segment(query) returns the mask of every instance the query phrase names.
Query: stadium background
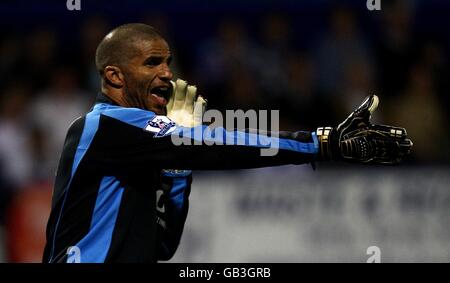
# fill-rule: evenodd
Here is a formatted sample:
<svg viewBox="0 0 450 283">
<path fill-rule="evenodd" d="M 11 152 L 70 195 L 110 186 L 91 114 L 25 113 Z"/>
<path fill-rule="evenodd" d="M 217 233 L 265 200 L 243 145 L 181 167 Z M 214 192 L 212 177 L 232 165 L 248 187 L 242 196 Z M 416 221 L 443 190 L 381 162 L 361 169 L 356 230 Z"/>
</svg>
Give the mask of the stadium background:
<svg viewBox="0 0 450 283">
<path fill-rule="evenodd" d="M 236 1 L 81 1 L 81 11 L 67 11 L 65 1 L 7 1 L 0 2 L 0 262 L 35 262 L 40 260 L 55 168 L 66 130 L 71 121 L 89 109 L 100 84 L 94 66 L 94 51 L 100 39 L 113 27 L 128 22 L 143 22 L 156 26 L 169 41 L 175 58 L 174 69 L 176 76 L 197 84 L 200 93 L 209 99 L 209 109 L 280 109 L 280 128 L 286 130 L 311 130 L 320 125 L 332 125 L 340 121 L 369 93 L 377 93 L 382 100 L 374 121 L 405 126 L 415 144 L 411 157 L 400 167 L 362 167 L 343 164 L 322 164 L 315 172 L 307 165 L 224 172 L 195 172 L 190 211 L 181 245 L 172 262 L 332 262 L 345 261 L 366 262 L 368 246 L 379 246 L 383 262 L 450 261 L 449 118 L 449 99 L 450 1 L 381 1 L 382 11 L 367 11 L 365 0 L 345 1 Z"/>
</svg>

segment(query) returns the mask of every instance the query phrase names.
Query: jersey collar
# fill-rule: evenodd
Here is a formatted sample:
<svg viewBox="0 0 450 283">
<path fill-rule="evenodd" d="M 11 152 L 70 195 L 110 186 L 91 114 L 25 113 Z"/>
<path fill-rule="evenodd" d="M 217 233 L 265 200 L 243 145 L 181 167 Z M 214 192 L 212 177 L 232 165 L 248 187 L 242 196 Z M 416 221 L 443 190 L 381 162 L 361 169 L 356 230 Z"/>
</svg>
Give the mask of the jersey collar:
<svg viewBox="0 0 450 283">
<path fill-rule="evenodd" d="M 95 104 L 101 103 L 105 103 L 113 105 L 119 106 L 119 105 L 103 93 L 101 92 L 100 91 L 97 95 L 95 102 Z"/>
</svg>

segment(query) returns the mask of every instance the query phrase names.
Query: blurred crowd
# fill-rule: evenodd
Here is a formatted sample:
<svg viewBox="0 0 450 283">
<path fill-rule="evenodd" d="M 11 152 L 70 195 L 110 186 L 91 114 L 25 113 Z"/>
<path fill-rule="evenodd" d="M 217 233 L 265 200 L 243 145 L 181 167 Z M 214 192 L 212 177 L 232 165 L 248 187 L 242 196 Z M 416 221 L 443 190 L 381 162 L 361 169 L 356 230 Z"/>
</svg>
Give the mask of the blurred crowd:
<svg viewBox="0 0 450 283">
<path fill-rule="evenodd" d="M 441 35 L 417 31 L 422 19 L 416 18 L 417 6 L 410 1 L 396 1 L 391 4 L 383 3 L 383 13 L 375 14 L 356 12 L 352 6 L 329 6 L 324 18 L 317 19 L 305 12 L 298 14 L 287 11 L 261 12 L 249 19 L 228 12 L 216 17 L 201 35 L 195 35 L 197 29 L 172 25 L 170 17 L 160 14 L 144 15 L 139 21 L 155 26 L 167 39 L 175 56 L 174 75 L 197 85 L 200 93 L 208 99 L 208 108 L 220 109 L 280 109 L 280 130 L 312 130 L 318 126 L 334 125 L 340 121 L 370 93 L 377 93 L 381 99 L 380 110 L 373 118 L 378 122 L 404 126 L 415 143 L 409 163 L 449 163 L 448 123 L 449 47 Z M 17 195 L 34 189 L 45 190 L 47 203 L 51 193 L 51 186 L 67 129 L 73 120 L 89 110 L 99 89 L 100 81 L 94 62 L 95 48 L 104 35 L 117 24 L 107 15 L 83 16 L 77 30 L 71 30 L 70 35 L 62 33 L 55 25 L 37 25 L 24 32 L 3 28 L 0 40 L 0 173 L 0 222 L 8 226 L 8 216 Z M 50 209 L 43 205 L 42 210 Z"/>
</svg>

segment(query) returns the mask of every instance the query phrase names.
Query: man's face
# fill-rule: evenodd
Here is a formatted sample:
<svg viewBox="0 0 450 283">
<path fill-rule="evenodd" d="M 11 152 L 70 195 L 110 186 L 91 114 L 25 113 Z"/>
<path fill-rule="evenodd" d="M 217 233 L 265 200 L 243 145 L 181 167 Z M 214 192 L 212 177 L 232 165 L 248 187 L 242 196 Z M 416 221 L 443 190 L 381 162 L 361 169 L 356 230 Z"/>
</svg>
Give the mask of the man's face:
<svg viewBox="0 0 450 283">
<path fill-rule="evenodd" d="M 166 106 L 172 93 L 172 86 L 170 82 L 173 76 L 169 66 L 172 58 L 168 44 L 164 39 L 154 39 L 152 40 L 141 40 L 134 43 L 137 49 L 137 53 L 122 70 L 125 78 L 124 97 L 130 106 L 152 111 L 159 115 L 166 115 Z"/>
</svg>

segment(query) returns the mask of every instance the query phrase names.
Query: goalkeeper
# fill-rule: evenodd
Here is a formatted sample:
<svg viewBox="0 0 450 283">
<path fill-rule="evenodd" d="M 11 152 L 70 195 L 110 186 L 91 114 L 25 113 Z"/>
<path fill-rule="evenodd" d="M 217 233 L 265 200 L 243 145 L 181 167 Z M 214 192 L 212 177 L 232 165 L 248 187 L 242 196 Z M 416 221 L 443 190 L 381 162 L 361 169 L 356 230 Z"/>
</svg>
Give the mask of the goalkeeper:
<svg viewBox="0 0 450 283">
<path fill-rule="evenodd" d="M 100 43 L 96 52 L 96 63 L 102 82 L 102 88 L 91 111 L 74 121 L 68 130 L 56 175 L 52 203 L 52 209 L 47 226 L 47 241 L 42 262 L 154 262 L 171 258 L 175 252 L 179 243 L 188 209 L 188 201 L 193 169 L 237 169 L 338 160 L 368 164 L 397 164 L 408 154 L 412 144 L 403 128 L 375 125 L 370 124 L 370 116 L 379 104 L 376 95 L 369 96 L 345 121 L 334 127 L 320 127 L 314 132 L 277 132 L 279 149 L 275 156 L 261 156 L 260 150 L 265 145 L 229 144 L 225 136 L 223 143 L 228 146 L 185 143 L 177 146 L 172 141 L 173 135 L 182 135 L 184 139 L 193 140 L 195 130 L 208 131 L 208 127 L 201 125 L 202 112 L 207 101 L 196 95 L 196 88 L 180 80 L 173 82 L 173 75 L 170 69 L 171 54 L 168 44 L 152 27 L 142 24 L 127 24 L 114 29 Z M 225 134 L 231 133 L 245 140 L 252 138 L 263 139 L 263 136 L 236 131 L 228 132 L 220 128 Z"/>
</svg>

